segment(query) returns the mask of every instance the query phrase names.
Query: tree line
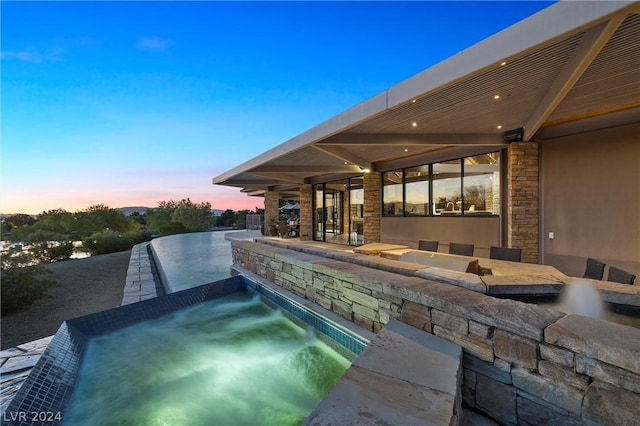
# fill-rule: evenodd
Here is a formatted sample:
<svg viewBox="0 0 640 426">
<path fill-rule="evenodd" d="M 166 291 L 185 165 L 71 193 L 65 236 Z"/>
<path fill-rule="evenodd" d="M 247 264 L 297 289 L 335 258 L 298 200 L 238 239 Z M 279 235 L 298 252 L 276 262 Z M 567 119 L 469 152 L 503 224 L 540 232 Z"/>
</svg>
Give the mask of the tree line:
<svg viewBox="0 0 640 426">
<path fill-rule="evenodd" d="M 81 242 L 82 249 L 94 255 L 128 250 L 136 244 L 149 240 L 153 237 L 181 233 L 206 231 L 217 228 L 244 228 L 247 214 L 255 213 L 248 210 L 237 212 L 227 209 L 218 217 L 213 217 L 210 202 L 194 203 L 189 198 L 178 201 L 164 201 L 142 214 L 136 212 L 126 216 L 118 210 L 102 204 L 96 204 L 84 210 L 72 213 L 62 209 L 48 210 L 37 216 L 18 214 L 6 217 L 0 223 L 3 242 L 13 243 L 13 248 L 1 253 L 2 295 L 2 315 L 29 304 L 46 293 L 47 288 L 54 284 L 44 268 L 45 264 L 70 258 L 74 251 L 74 246 Z"/>
</svg>

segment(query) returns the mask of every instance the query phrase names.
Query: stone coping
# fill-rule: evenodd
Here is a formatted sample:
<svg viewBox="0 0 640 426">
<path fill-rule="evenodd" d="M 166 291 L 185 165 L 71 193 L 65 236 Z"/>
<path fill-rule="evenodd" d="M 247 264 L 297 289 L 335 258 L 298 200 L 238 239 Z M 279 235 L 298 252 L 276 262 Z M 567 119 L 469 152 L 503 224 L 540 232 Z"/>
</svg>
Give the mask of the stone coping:
<svg viewBox="0 0 640 426">
<path fill-rule="evenodd" d="M 379 255 L 360 254 L 352 247 L 314 241 L 300 241 L 296 239 L 283 239 L 264 237 L 259 237 L 252 240 L 268 245 L 347 262 L 406 276 L 414 276 L 429 280 L 442 282 L 493 296 L 519 296 L 536 295 L 555 296 L 561 294 L 565 286 L 577 280 L 585 280 L 591 282 L 599 291 L 604 301 L 634 308 L 640 308 L 640 285 L 629 285 L 567 276 L 550 265 L 541 265 L 453 255 L 442 253 L 436 253 L 438 258 L 456 260 L 457 258 L 476 259 L 480 268 L 489 267 L 498 274 L 480 276 L 474 273 L 456 270 L 444 266 L 451 266 L 444 262 L 439 265 L 430 266 L 405 260 L 409 258 L 408 253 L 420 251 L 404 247 L 382 250 Z"/>
<path fill-rule="evenodd" d="M 431 267 L 435 267 L 447 269 L 460 272 L 471 273 L 477 273 L 478 269 L 478 259 L 464 256 L 436 253 L 437 252 L 419 251 L 412 250 L 401 254 L 397 260 L 407 262 L 423 264 Z"/>
<path fill-rule="evenodd" d="M 640 330 L 630 327 L 578 315 L 567 315 L 545 329 L 544 334 L 544 341 L 557 346 L 561 346 L 579 354 L 592 358 L 597 359 L 640 375 Z"/>
<path fill-rule="evenodd" d="M 387 251 L 401 249 L 407 249 L 409 246 L 402 245 L 383 243 L 370 243 L 364 245 L 352 248 L 353 252 L 362 254 L 371 255 L 380 255 L 382 252 Z"/>
<path fill-rule="evenodd" d="M 6 349 L 0 352 L 0 412 L 4 413 L 6 409 L 15 396 L 54 336 L 50 336 L 41 339 L 20 345 L 15 348 Z"/>
<path fill-rule="evenodd" d="M 461 414 L 461 398 L 459 389 L 462 383 L 462 347 L 395 320 L 391 319 L 354 361 L 343 377 L 308 417 L 303 424 L 308 426 L 338 424 L 407 424 L 440 425 L 458 424 Z"/>
<path fill-rule="evenodd" d="M 156 282 L 153 272 L 153 269 L 148 248 L 150 243 L 146 242 L 135 245 L 132 250 L 124 288 L 123 299 L 121 305 L 125 305 L 157 297 Z"/>
<path fill-rule="evenodd" d="M 570 285 L 575 282 L 580 281 L 589 283 L 598 290 L 604 301 L 617 304 L 638 307 L 640 307 L 640 285 L 635 285 L 623 284 L 607 281 L 592 280 L 583 278 L 567 277 L 564 281 L 564 285 Z"/>
</svg>

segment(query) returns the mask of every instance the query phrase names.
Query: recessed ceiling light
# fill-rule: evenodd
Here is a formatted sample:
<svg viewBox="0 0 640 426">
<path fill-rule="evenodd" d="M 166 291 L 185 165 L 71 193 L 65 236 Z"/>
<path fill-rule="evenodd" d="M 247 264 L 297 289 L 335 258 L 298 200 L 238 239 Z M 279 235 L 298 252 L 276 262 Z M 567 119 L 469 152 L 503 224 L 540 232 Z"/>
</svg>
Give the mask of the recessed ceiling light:
<svg viewBox="0 0 640 426">
<path fill-rule="evenodd" d="M 413 127 L 417 127 L 417 122 L 413 122 L 412 125 Z"/>
<path fill-rule="evenodd" d="M 415 103 L 416 101 L 416 99 L 414 99 L 413 98 L 412 103 Z"/>
<path fill-rule="evenodd" d="M 500 98 L 500 95 L 495 94 L 493 98 L 496 100 Z"/>
<path fill-rule="evenodd" d="M 408 152 L 408 148 L 406 148 L 405 147 L 404 152 Z"/>
<path fill-rule="evenodd" d="M 503 66 L 507 64 L 507 62 L 503 61 L 503 63 L 502 61 L 500 65 Z"/>
<path fill-rule="evenodd" d="M 503 126 L 499 125 L 498 124 L 497 129 L 501 129 L 502 127 Z"/>
</svg>

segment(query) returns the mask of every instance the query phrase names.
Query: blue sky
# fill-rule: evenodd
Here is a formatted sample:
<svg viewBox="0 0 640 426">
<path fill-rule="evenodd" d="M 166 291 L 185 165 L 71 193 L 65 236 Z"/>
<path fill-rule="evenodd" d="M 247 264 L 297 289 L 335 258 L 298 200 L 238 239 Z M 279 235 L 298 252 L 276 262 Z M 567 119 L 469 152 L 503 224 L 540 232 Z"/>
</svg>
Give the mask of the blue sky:
<svg viewBox="0 0 640 426">
<path fill-rule="evenodd" d="M 263 207 L 262 198 L 247 197 L 236 189 L 211 185 L 211 179 L 542 9 L 551 3 L 518 1 L 353 2 L 1 2 L 1 31 L 2 171 L 0 209 L 2 213 L 36 213 L 55 208 L 77 211 L 99 203 L 111 206 L 156 206 L 159 201 L 189 198 L 194 202 L 209 201 L 214 209 Z"/>
</svg>

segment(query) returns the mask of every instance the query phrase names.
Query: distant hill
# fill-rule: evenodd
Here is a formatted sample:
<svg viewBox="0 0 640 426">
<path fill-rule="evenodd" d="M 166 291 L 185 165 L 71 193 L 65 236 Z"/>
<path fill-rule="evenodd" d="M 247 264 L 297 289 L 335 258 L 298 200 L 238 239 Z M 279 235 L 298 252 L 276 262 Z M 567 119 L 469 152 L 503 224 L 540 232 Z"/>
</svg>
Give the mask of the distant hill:
<svg viewBox="0 0 640 426">
<path fill-rule="evenodd" d="M 132 213 L 137 212 L 142 215 L 143 214 L 145 214 L 147 210 L 152 208 L 146 207 L 124 207 L 120 208 L 115 209 L 119 211 L 124 215 L 129 217 Z M 211 211 L 212 215 L 216 216 L 220 216 L 225 210 L 219 209 L 212 209 Z"/>
<path fill-rule="evenodd" d="M 120 208 L 116 208 L 116 210 L 120 211 L 123 215 L 128 216 L 130 216 L 132 213 L 137 212 L 142 215 L 143 213 L 144 215 L 149 208 L 150 207 L 124 207 Z"/>
</svg>

